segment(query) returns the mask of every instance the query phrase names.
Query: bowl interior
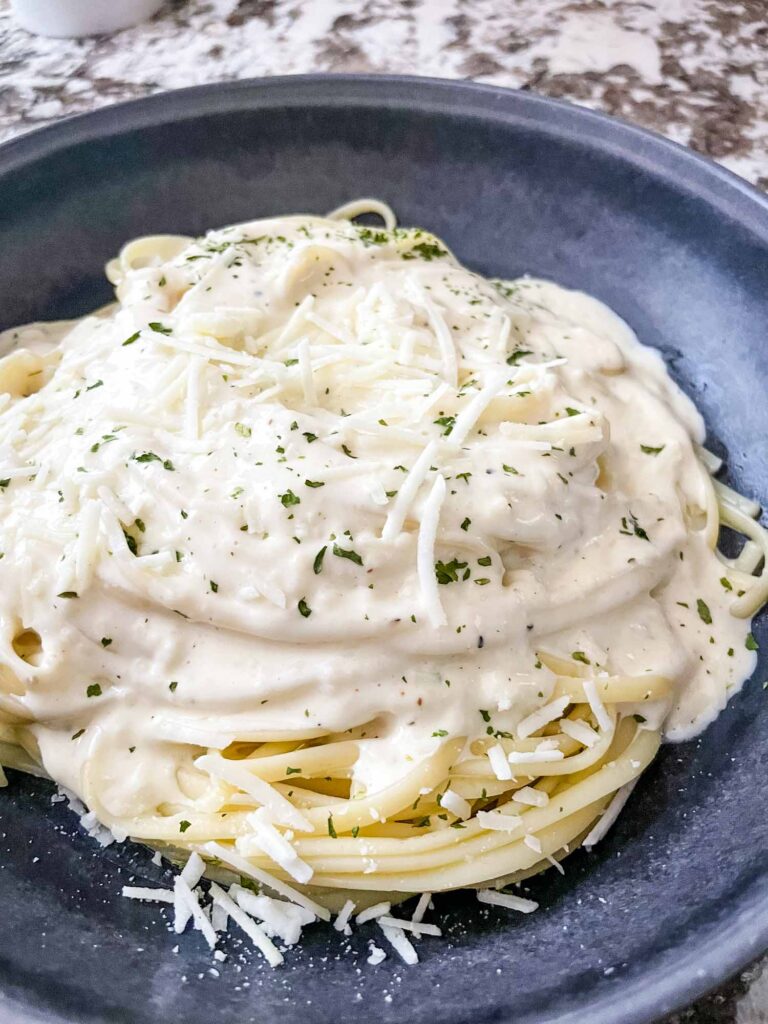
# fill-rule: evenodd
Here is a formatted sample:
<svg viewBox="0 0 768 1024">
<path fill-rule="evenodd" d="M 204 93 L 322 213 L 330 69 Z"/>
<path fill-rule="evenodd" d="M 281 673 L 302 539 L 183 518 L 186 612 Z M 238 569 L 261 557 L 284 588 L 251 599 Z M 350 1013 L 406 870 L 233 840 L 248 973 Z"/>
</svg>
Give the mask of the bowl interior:
<svg viewBox="0 0 768 1024">
<path fill-rule="evenodd" d="M 326 211 L 351 198 L 369 194 L 389 201 L 405 224 L 419 224 L 444 237 L 463 262 L 482 273 L 510 277 L 528 272 L 585 290 L 607 302 L 668 359 L 673 373 L 705 413 L 713 449 L 727 458 L 731 481 L 757 499 L 768 496 L 768 449 L 766 445 L 768 206 L 733 178 L 660 140 L 586 112 L 503 90 L 414 81 L 317 78 L 196 89 L 101 112 L 6 146 L 0 154 L 0 326 L 85 313 L 110 297 L 102 268 L 123 242 L 142 233 L 186 232 L 272 214 Z M 51 804 L 52 786 L 14 774 L 0 796 L 0 903 L 11 926 L 0 930 L 0 1006 L 7 1020 L 156 1022 L 312 1024 L 358 1018 L 419 1024 L 439 1016 L 445 1024 L 493 1022 L 645 1022 L 713 985 L 768 943 L 768 790 L 762 784 L 768 752 L 764 657 L 755 676 L 699 741 L 663 749 L 610 835 L 589 855 L 579 851 L 567 861 L 565 878 L 550 870 L 527 887 L 543 907 L 531 917 L 487 910 L 465 895 L 435 899 L 447 935 L 420 943 L 421 966 L 407 969 L 394 954 L 375 969 L 365 963 L 375 928 L 366 925 L 348 941 L 324 927 L 308 929 L 302 946 L 274 973 L 234 938 L 224 964 L 214 964 L 197 933 L 173 937 L 163 912 L 120 898 L 120 888 L 133 874 L 152 883 L 168 880 L 140 847 L 97 849 L 61 804 Z"/>
</svg>

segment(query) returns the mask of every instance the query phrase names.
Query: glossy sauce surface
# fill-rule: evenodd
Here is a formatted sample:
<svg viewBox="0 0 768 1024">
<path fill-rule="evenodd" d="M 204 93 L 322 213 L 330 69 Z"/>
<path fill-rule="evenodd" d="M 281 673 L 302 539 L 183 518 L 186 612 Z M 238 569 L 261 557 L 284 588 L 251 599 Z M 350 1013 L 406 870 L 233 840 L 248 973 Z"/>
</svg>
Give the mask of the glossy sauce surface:
<svg viewBox="0 0 768 1024">
<path fill-rule="evenodd" d="M 357 789 L 382 789 L 448 735 L 482 737 L 488 730 L 509 731 L 553 694 L 554 676 L 538 659 L 541 649 L 612 674 L 662 673 L 676 683 L 674 704 L 635 709 L 675 739 L 693 735 L 713 719 L 753 668 L 746 642 L 749 623 L 731 616 L 723 568 L 707 541 L 708 476 L 696 452 L 705 432 L 698 413 L 670 379 L 658 355 L 638 343 L 628 326 L 598 301 L 543 281 L 489 282 L 462 268 L 433 236 L 408 230 L 391 234 L 315 218 L 301 217 L 241 224 L 194 242 L 166 243 L 165 260 L 127 259 L 117 307 L 63 330 L 34 326 L 10 333 L 11 352 L 0 367 L 0 479 L 0 663 L 18 679 L 46 771 L 80 794 L 87 772 L 97 773 L 108 813 L 125 817 L 173 802 L 201 746 L 223 748 L 235 739 L 314 737 L 365 725 L 368 739 L 353 772 Z M 43 646 L 33 665 L 17 656 L 12 643 L 22 630 L 35 630 Z M 430 503 L 441 497 L 438 477 L 445 481 L 433 548 L 425 544 Z M 433 583 L 419 570 L 419 547 L 428 548 Z"/>
</svg>

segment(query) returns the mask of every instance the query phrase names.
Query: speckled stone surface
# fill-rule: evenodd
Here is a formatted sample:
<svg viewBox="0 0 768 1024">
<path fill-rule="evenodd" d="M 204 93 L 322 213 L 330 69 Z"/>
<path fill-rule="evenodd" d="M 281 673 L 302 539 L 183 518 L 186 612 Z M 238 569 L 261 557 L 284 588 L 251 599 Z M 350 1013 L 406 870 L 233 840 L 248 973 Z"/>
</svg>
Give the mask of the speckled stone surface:
<svg viewBox="0 0 768 1024">
<path fill-rule="evenodd" d="M 167 89 L 228 79 L 318 71 L 419 74 L 468 79 L 526 89 L 588 106 L 644 125 L 717 160 L 756 185 L 768 190 L 768 2 L 761 0 L 389 0 L 169 0 L 154 20 L 110 37 L 76 40 L 36 39 L 15 26 L 7 0 L 0 0 L 0 140 L 68 115 Z M 758 965 L 667 1024 L 768 1024 L 768 968 Z"/>
<path fill-rule="evenodd" d="M 36 39 L 15 27 L 6 0 L 0 0 L 0 137 L 8 137 L 66 114 L 166 89 L 224 79 L 314 71 L 391 72 L 465 78 L 526 89 L 578 102 L 643 124 L 716 159 L 753 182 L 768 188 L 768 4 L 761 0 L 389 0 L 170 0 L 153 21 L 107 38 L 72 41 Z"/>
</svg>

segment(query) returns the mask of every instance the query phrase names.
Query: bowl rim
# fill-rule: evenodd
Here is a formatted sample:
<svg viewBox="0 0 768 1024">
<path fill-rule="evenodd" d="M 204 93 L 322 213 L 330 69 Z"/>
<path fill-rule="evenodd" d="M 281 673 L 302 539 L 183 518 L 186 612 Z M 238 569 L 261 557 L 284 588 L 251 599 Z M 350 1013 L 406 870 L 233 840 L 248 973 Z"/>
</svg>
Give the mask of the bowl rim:
<svg viewBox="0 0 768 1024">
<path fill-rule="evenodd" d="M 405 75 L 313 73 L 210 83 L 161 92 L 72 115 L 0 143 L 0 185 L 3 175 L 78 145 L 189 118 L 274 106 L 369 106 L 420 112 L 531 124 L 542 134 L 577 137 L 589 146 L 651 171 L 656 178 L 682 185 L 768 247 L 768 196 L 729 169 L 651 130 L 589 108 L 518 89 L 463 80 Z M 578 1008 L 541 1015 L 539 1024 L 583 1024 L 586 1009 L 591 1024 L 646 1024 L 686 1006 L 724 983 L 768 949 L 768 873 L 766 869 L 746 899 L 726 910 L 727 920 L 712 934 L 693 933 L 665 953 L 665 963 L 646 966 L 640 974 Z M 0 1005 L 16 1024 L 62 1020 L 0 992 Z M 506 1015 L 493 1020 L 513 1022 Z"/>
<path fill-rule="evenodd" d="M 541 133 L 558 135 L 566 133 L 578 122 L 578 135 L 599 148 L 666 173 L 665 177 L 680 179 L 682 166 L 698 176 L 697 185 L 709 185 L 707 200 L 720 210 L 733 206 L 732 214 L 744 203 L 756 203 L 768 216 L 768 195 L 725 166 L 653 130 L 585 106 L 512 87 L 432 76 L 324 72 L 246 78 L 166 90 L 65 116 L 0 142 L 0 172 L 15 170 L 28 161 L 50 155 L 70 146 L 168 122 L 236 109 L 272 106 L 279 97 L 289 105 L 320 106 L 378 105 L 394 108 L 405 106 L 416 111 L 474 114 L 488 120 L 536 122 Z M 760 237 L 768 237 L 768 220 Z M 633 150 L 627 153 L 626 143 L 633 143 Z"/>
</svg>

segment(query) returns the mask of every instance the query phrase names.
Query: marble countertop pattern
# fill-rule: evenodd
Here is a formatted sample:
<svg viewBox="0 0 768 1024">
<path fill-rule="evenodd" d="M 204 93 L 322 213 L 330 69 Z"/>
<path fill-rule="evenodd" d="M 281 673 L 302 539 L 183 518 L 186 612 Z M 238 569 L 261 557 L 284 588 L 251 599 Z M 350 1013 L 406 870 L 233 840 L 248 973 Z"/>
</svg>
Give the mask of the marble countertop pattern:
<svg viewBox="0 0 768 1024">
<path fill-rule="evenodd" d="M 466 79 L 525 89 L 601 110 L 655 130 L 718 161 L 756 185 L 768 191 L 768 2 L 764 0 L 191 0 L 169 0 L 152 21 L 109 37 L 74 40 L 37 39 L 15 26 L 7 0 L 0 0 L 0 141 L 63 117 L 172 88 L 248 77 L 309 72 L 403 73 Z M 768 970 L 760 963 L 666 1024 L 768 1024 Z"/>
<path fill-rule="evenodd" d="M 6 0 L 0 0 L 0 138 L 7 138 L 65 115 L 168 89 L 227 79 L 314 71 L 418 74 L 469 79 L 530 90 L 593 107 L 652 128 L 717 160 L 768 190 L 768 6 L 765 0 L 169 0 L 154 20 L 112 36 L 81 40 L 52 40 L 33 37 L 15 26 Z"/>
</svg>

